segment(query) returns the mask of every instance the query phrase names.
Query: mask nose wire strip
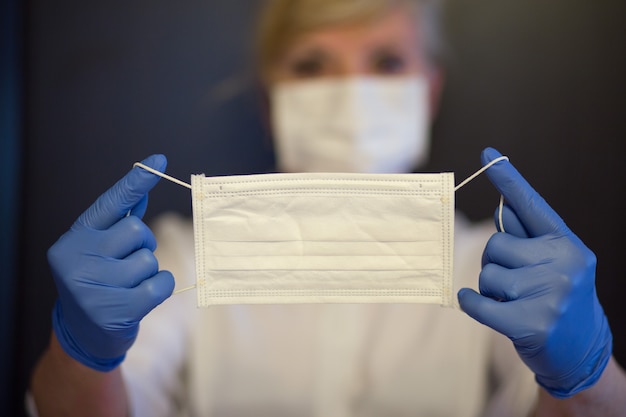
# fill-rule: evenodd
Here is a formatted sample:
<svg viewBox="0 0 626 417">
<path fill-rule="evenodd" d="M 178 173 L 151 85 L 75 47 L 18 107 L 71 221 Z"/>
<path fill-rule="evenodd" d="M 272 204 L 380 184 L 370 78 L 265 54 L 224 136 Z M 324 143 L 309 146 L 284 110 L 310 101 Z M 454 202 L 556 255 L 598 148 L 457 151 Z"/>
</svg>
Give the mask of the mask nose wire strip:
<svg viewBox="0 0 626 417">
<path fill-rule="evenodd" d="M 454 190 L 455 192 L 462 187 L 474 179 L 496 163 L 505 160 L 509 160 L 508 156 L 501 156 L 491 161 L 455 187 Z M 505 232 L 503 224 L 503 209 L 504 199 L 502 195 L 500 195 L 499 209 L 498 216 L 499 228 L 500 232 Z"/>
<path fill-rule="evenodd" d="M 133 167 L 139 167 L 151 173 L 182 186 L 191 189 L 191 185 L 173 177 L 163 173 L 141 163 L 137 162 L 133 164 Z M 175 295 L 196 288 L 195 283 L 194 285 L 173 291 L 172 295 Z"/>
</svg>

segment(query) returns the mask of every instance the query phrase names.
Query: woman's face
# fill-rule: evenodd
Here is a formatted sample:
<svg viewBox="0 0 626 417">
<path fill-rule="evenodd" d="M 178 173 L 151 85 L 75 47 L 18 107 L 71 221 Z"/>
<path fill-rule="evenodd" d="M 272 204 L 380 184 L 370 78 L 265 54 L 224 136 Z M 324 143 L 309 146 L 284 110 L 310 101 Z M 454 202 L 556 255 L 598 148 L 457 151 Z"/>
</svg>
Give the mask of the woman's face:
<svg viewBox="0 0 626 417">
<path fill-rule="evenodd" d="M 414 13 L 406 7 L 397 7 L 379 19 L 367 23 L 341 26 L 337 25 L 306 33 L 295 40 L 271 73 L 271 83 L 312 79 L 326 77 L 371 76 L 394 76 L 426 74 L 425 50 Z"/>
<path fill-rule="evenodd" d="M 429 147 L 428 127 L 435 112 L 440 90 L 439 72 L 426 60 L 426 50 L 416 14 L 407 5 L 393 9 L 368 23 L 330 26 L 305 33 L 294 40 L 267 75 L 271 113 L 279 168 L 288 172 L 407 172 L 426 160 Z"/>
</svg>

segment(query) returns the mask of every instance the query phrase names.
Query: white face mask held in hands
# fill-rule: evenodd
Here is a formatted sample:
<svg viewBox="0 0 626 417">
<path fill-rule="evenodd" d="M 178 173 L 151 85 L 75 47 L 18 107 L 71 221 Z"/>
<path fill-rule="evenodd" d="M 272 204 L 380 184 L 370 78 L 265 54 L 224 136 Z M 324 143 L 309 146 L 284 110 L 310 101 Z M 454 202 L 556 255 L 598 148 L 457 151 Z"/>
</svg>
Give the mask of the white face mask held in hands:
<svg viewBox="0 0 626 417">
<path fill-rule="evenodd" d="M 422 76 L 390 77 L 362 77 L 310 80 L 279 83 L 271 89 L 272 122 L 276 145 L 278 166 L 282 172 L 344 172 L 367 173 L 406 173 L 425 162 L 429 153 L 430 144 L 428 132 L 429 121 L 427 80 Z"/>
<path fill-rule="evenodd" d="M 493 161 L 455 188 L 453 174 L 362 174 L 340 173 L 273 174 L 213 177 L 194 175 L 189 185 L 141 165 L 140 166 L 192 189 L 198 305 L 202 307 L 219 304 L 353 303 L 430 303 L 458 307 L 453 287 L 454 191 L 504 157 Z"/>
</svg>

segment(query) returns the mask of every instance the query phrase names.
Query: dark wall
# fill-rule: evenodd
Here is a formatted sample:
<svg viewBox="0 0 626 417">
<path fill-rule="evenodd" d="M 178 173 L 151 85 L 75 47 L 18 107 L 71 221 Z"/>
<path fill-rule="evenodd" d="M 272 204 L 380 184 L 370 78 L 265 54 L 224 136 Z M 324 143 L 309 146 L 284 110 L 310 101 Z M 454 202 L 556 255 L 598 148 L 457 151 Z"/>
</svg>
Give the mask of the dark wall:
<svg viewBox="0 0 626 417">
<path fill-rule="evenodd" d="M 15 325 L 15 293 L 17 278 L 18 231 L 20 206 L 18 197 L 20 185 L 19 176 L 20 171 L 21 129 L 21 105 L 22 91 L 21 84 L 22 50 L 23 40 L 21 36 L 22 30 L 22 16 L 20 4 L 17 0 L 6 0 L 0 3 L 0 266 L 2 273 L 0 280 L 0 415 L 10 415 L 11 394 L 9 388 L 13 383 L 12 372 L 14 345 L 12 336 Z"/>
<path fill-rule="evenodd" d="M 259 2 L 255 0 L 92 2 L 34 0 L 27 3 L 27 80 L 23 169 L 23 246 L 18 260 L 20 269 L 16 334 L 15 406 L 16 411 L 34 361 L 48 341 L 50 312 L 56 292 L 45 262 L 45 250 L 102 191 L 112 184 L 137 161 L 154 152 L 165 153 L 170 161 L 168 173 L 185 180 L 192 173 L 221 174 L 268 171 L 273 166 L 267 131 L 258 112 L 260 102 L 250 86 L 250 49 L 251 25 Z M 619 298 L 625 289 L 620 266 L 621 235 L 625 230 L 622 198 L 626 103 L 623 17 L 626 9 L 622 1 L 572 0 L 539 1 L 457 0 L 450 2 L 447 19 L 450 35 L 450 52 L 443 106 L 434 130 L 433 160 L 428 169 L 456 171 L 459 181 L 479 168 L 479 151 L 485 146 L 495 146 L 505 153 L 599 256 L 598 290 L 613 327 L 617 359 L 626 364 L 626 326 Z M 457 193 L 458 204 L 473 220 L 490 217 L 499 198 L 483 177 Z M 147 220 L 165 209 L 190 213 L 189 191 L 162 181 L 152 194 Z"/>
</svg>

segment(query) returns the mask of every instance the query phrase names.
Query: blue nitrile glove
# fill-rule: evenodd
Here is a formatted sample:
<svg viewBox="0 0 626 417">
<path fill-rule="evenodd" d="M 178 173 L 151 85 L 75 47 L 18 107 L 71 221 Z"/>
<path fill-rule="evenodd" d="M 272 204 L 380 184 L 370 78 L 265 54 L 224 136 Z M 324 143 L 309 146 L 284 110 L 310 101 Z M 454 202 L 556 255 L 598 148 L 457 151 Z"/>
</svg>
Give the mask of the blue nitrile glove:
<svg viewBox="0 0 626 417">
<path fill-rule="evenodd" d="M 505 198 L 506 204 L 502 214 L 505 233 L 495 233 L 487 243 L 483 256 L 483 268 L 479 278 L 480 295 L 469 289 L 462 289 L 458 295 L 462 309 L 473 318 L 510 338 L 523 361 L 535 373 L 537 382 L 554 397 L 567 398 L 593 385 L 600 377 L 611 355 L 612 349 L 612 335 L 605 315 L 596 295 L 595 284 L 595 256 L 508 161 L 500 161 L 485 171 L 493 184 Z M 502 155 L 495 150 L 487 147 L 482 154 L 483 165 Z"/>
<path fill-rule="evenodd" d="M 61 346 L 73 358 L 87 366 L 100 371 L 108 371 L 116 367 L 124 358 L 126 352 L 136 338 L 140 320 L 155 307 L 171 295 L 174 285 L 173 275 L 166 271 L 158 272 L 158 263 L 153 253 L 157 245 L 151 230 L 140 220 L 147 208 L 147 193 L 161 178 L 137 166 L 107 191 L 77 219 L 70 229 L 48 250 L 48 258 L 59 295 L 53 311 L 53 328 Z M 142 162 L 158 170 L 163 170 L 167 164 L 163 155 L 153 155 Z"/>
</svg>

